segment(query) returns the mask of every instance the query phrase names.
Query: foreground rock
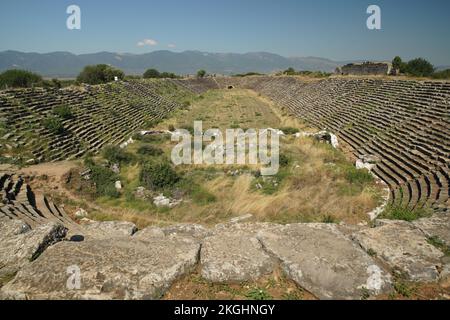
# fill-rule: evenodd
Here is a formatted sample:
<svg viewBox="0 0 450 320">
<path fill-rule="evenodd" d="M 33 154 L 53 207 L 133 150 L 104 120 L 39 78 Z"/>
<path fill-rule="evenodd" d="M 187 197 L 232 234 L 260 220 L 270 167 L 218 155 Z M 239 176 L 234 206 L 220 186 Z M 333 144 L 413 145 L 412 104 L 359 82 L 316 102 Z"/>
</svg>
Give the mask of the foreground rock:
<svg viewBox="0 0 450 320">
<path fill-rule="evenodd" d="M 94 240 L 82 242 L 65 242 L 56 244 L 45 251 L 40 258 L 21 270 L 14 279 L 0 290 L 0 299 L 159 299 L 175 280 L 192 269 L 197 262 L 200 248 L 200 244 L 190 239 L 175 236 L 169 237 L 149 236 L 144 239 L 127 238 L 110 240 Z M 80 289 L 72 289 L 76 283 L 69 273 L 74 270 L 79 270 Z"/>
<path fill-rule="evenodd" d="M 263 275 L 272 271 L 274 266 L 274 262 L 269 255 L 265 252 L 257 238 L 241 231 L 236 233 L 220 233 L 203 240 L 201 255 L 202 276 L 206 279 L 213 282 L 238 282 L 257 279 Z"/>
<path fill-rule="evenodd" d="M 35 259 L 48 247 L 64 238 L 66 234 L 66 230 L 62 225 L 55 223 L 51 223 L 40 226 L 33 230 L 25 223 L 19 220 L 0 219 L 0 277 L 7 276 L 13 274 L 26 265 Z"/>
<path fill-rule="evenodd" d="M 435 237 L 444 242 L 448 246 L 450 246 L 450 216 L 440 216 L 436 215 L 436 216 L 429 218 L 425 218 L 417 220 L 413 224 L 423 232 L 428 238 Z"/>
<path fill-rule="evenodd" d="M 369 255 L 338 231 L 335 225 L 321 224 L 294 224 L 265 230 L 260 232 L 258 237 L 266 249 L 280 260 L 283 269 L 288 277 L 320 299 L 360 299 L 367 291 L 372 294 L 386 293 L 390 288 L 390 275 L 380 268 Z"/>
<path fill-rule="evenodd" d="M 136 225 L 132 223 L 123 221 L 107 221 L 105 222 L 94 222 L 88 223 L 84 225 L 84 232 L 88 239 L 93 238 L 98 239 L 113 238 L 128 237 L 133 235 L 137 230 Z"/>
<path fill-rule="evenodd" d="M 443 256 L 442 252 L 429 244 L 425 235 L 410 223 L 402 221 L 380 221 L 381 225 L 380 227 L 364 230 L 353 235 L 353 238 L 367 251 L 373 252 L 378 257 L 383 260 L 393 269 L 399 270 L 407 275 L 412 281 L 433 281 L 439 278 L 439 270 L 442 265 L 440 260 Z"/>
</svg>

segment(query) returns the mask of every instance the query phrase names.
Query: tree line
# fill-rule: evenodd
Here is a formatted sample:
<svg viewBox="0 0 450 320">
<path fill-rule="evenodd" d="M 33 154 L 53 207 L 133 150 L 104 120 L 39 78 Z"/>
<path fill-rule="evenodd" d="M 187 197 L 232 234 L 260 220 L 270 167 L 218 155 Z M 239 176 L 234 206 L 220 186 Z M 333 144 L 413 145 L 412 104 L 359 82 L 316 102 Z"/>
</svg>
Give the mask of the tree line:
<svg viewBox="0 0 450 320">
<path fill-rule="evenodd" d="M 142 76 L 126 76 L 124 72 L 121 70 L 105 64 L 87 66 L 82 70 L 75 80 L 61 80 L 55 79 L 49 80 L 45 80 L 38 74 L 30 71 L 17 69 L 8 70 L 0 74 L 0 89 L 11 88 L 24 88 L 39 87 L 56 88 L 58 89 L 71 84 L 81 84 L 81 83 L 93 85 L 103 84 L 119 80 L 138 79 L 142 78 L 147 79 L 156 79 L 168 78 L 172 79 L 181 78 L 181 76 L 168 72 L 161 72 L 155 69 L 147 69 Z M 208 73 L 204 70 L 200 70 L 196 73 L 198 78 L 204 78 Z"/>
<path fill-rule="evenodd" d="M 423 58 L 416 58 L 411 60 L 407 62 L 404 62 L 401 57 L 397 56 L 392 60 L 392 67 L 397 70 L 398 70 L 400 74 L 403 74 L 416 77 L 430 77 L 436 79 L 450 79 L 450 69 L 445 70 L 441 71 L 437 71 L 436 69 L 430 62 Z"/>
</svg>

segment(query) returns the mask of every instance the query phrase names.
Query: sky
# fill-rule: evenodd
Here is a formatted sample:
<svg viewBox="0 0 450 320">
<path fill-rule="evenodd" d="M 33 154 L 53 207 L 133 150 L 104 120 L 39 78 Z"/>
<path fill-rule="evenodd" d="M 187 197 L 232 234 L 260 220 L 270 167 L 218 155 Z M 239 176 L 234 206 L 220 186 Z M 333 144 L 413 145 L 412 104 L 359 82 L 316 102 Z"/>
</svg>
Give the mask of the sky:
<svg viewBox="0 0 450 320">
<path fill-rule="evenodd" d="M 0 0 L 0 51 L 11 50 L 46 53 L 56 51 L 66 51 L 78 54 L 106 51 L 124 53 L 144 53 L 157 50 L 223 52 L 243 53 L 264 51 L 291 57 L 316 56 L 340 61 L 361 59 L 368 60 L 390 60 L 398 54 L 406 60 L 417 57 L 427 58 L 437 66 L 450 64 L 450 1 L 446 0 L 224 0 L 41 0 Z M 81 12 L 81 30 L 69 30 L 66 25 L 68 5 L 79 5 Z M 366 11 L 369 5 L 378 5 L 381 9 L 381 30 L 369 30 L 365 24 L 369 15 Z"/>
</svg>

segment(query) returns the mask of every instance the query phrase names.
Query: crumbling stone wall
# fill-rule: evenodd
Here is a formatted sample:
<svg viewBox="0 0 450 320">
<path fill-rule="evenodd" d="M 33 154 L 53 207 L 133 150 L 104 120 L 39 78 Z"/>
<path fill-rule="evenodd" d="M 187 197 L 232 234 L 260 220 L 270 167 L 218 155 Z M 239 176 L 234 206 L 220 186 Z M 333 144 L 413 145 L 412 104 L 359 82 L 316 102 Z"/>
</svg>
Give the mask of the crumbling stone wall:
<svg viewBox="0 0 450 320">
<path fill-rule="evenodd" d="M 387 75 L 391 74 L 392 70 L 392 65 L 389 63 L 380 63 L 367 62 L 359 64 L 348 64 L 337 69 L 335 73 L 343 75 Z"/>
</svg>

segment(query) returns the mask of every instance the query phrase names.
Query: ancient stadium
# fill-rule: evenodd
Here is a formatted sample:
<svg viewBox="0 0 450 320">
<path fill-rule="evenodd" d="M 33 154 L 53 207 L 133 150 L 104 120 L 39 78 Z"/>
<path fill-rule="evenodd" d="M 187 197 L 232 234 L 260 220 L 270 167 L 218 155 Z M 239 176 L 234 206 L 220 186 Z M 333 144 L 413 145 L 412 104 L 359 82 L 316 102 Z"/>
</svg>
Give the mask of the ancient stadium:
<svg viewBox="0 0 450 320">
<path fill-rule="evenodd" d="M 182 79 L 126 80 L 97 85 L 80 85 L 61 88 L 4 89 L 0 93 L 1 146 L 0 187 L 0 298 L 5 299 L 373 299 L 416 297 L 426 299 L 448 296 L 450 229 L 449 203 L 450 189 L 450 82 L 367 76 L 314 78 L 299 76 L 256 76 L 234 77 L 193 77 Z M 277 130 L 281 140 L 280 171 L 273 177 L 261 177 L 258 167 L 229 165 L 175 167 L 170 163 L 171 135 L 179 129 L 191 130 L 194 120 L 202 120 L 206 128 L 255 128 Z M 67 269 L 73 265 L 83 271 L 79 290 L 68 290 Z"/>
</svg>

